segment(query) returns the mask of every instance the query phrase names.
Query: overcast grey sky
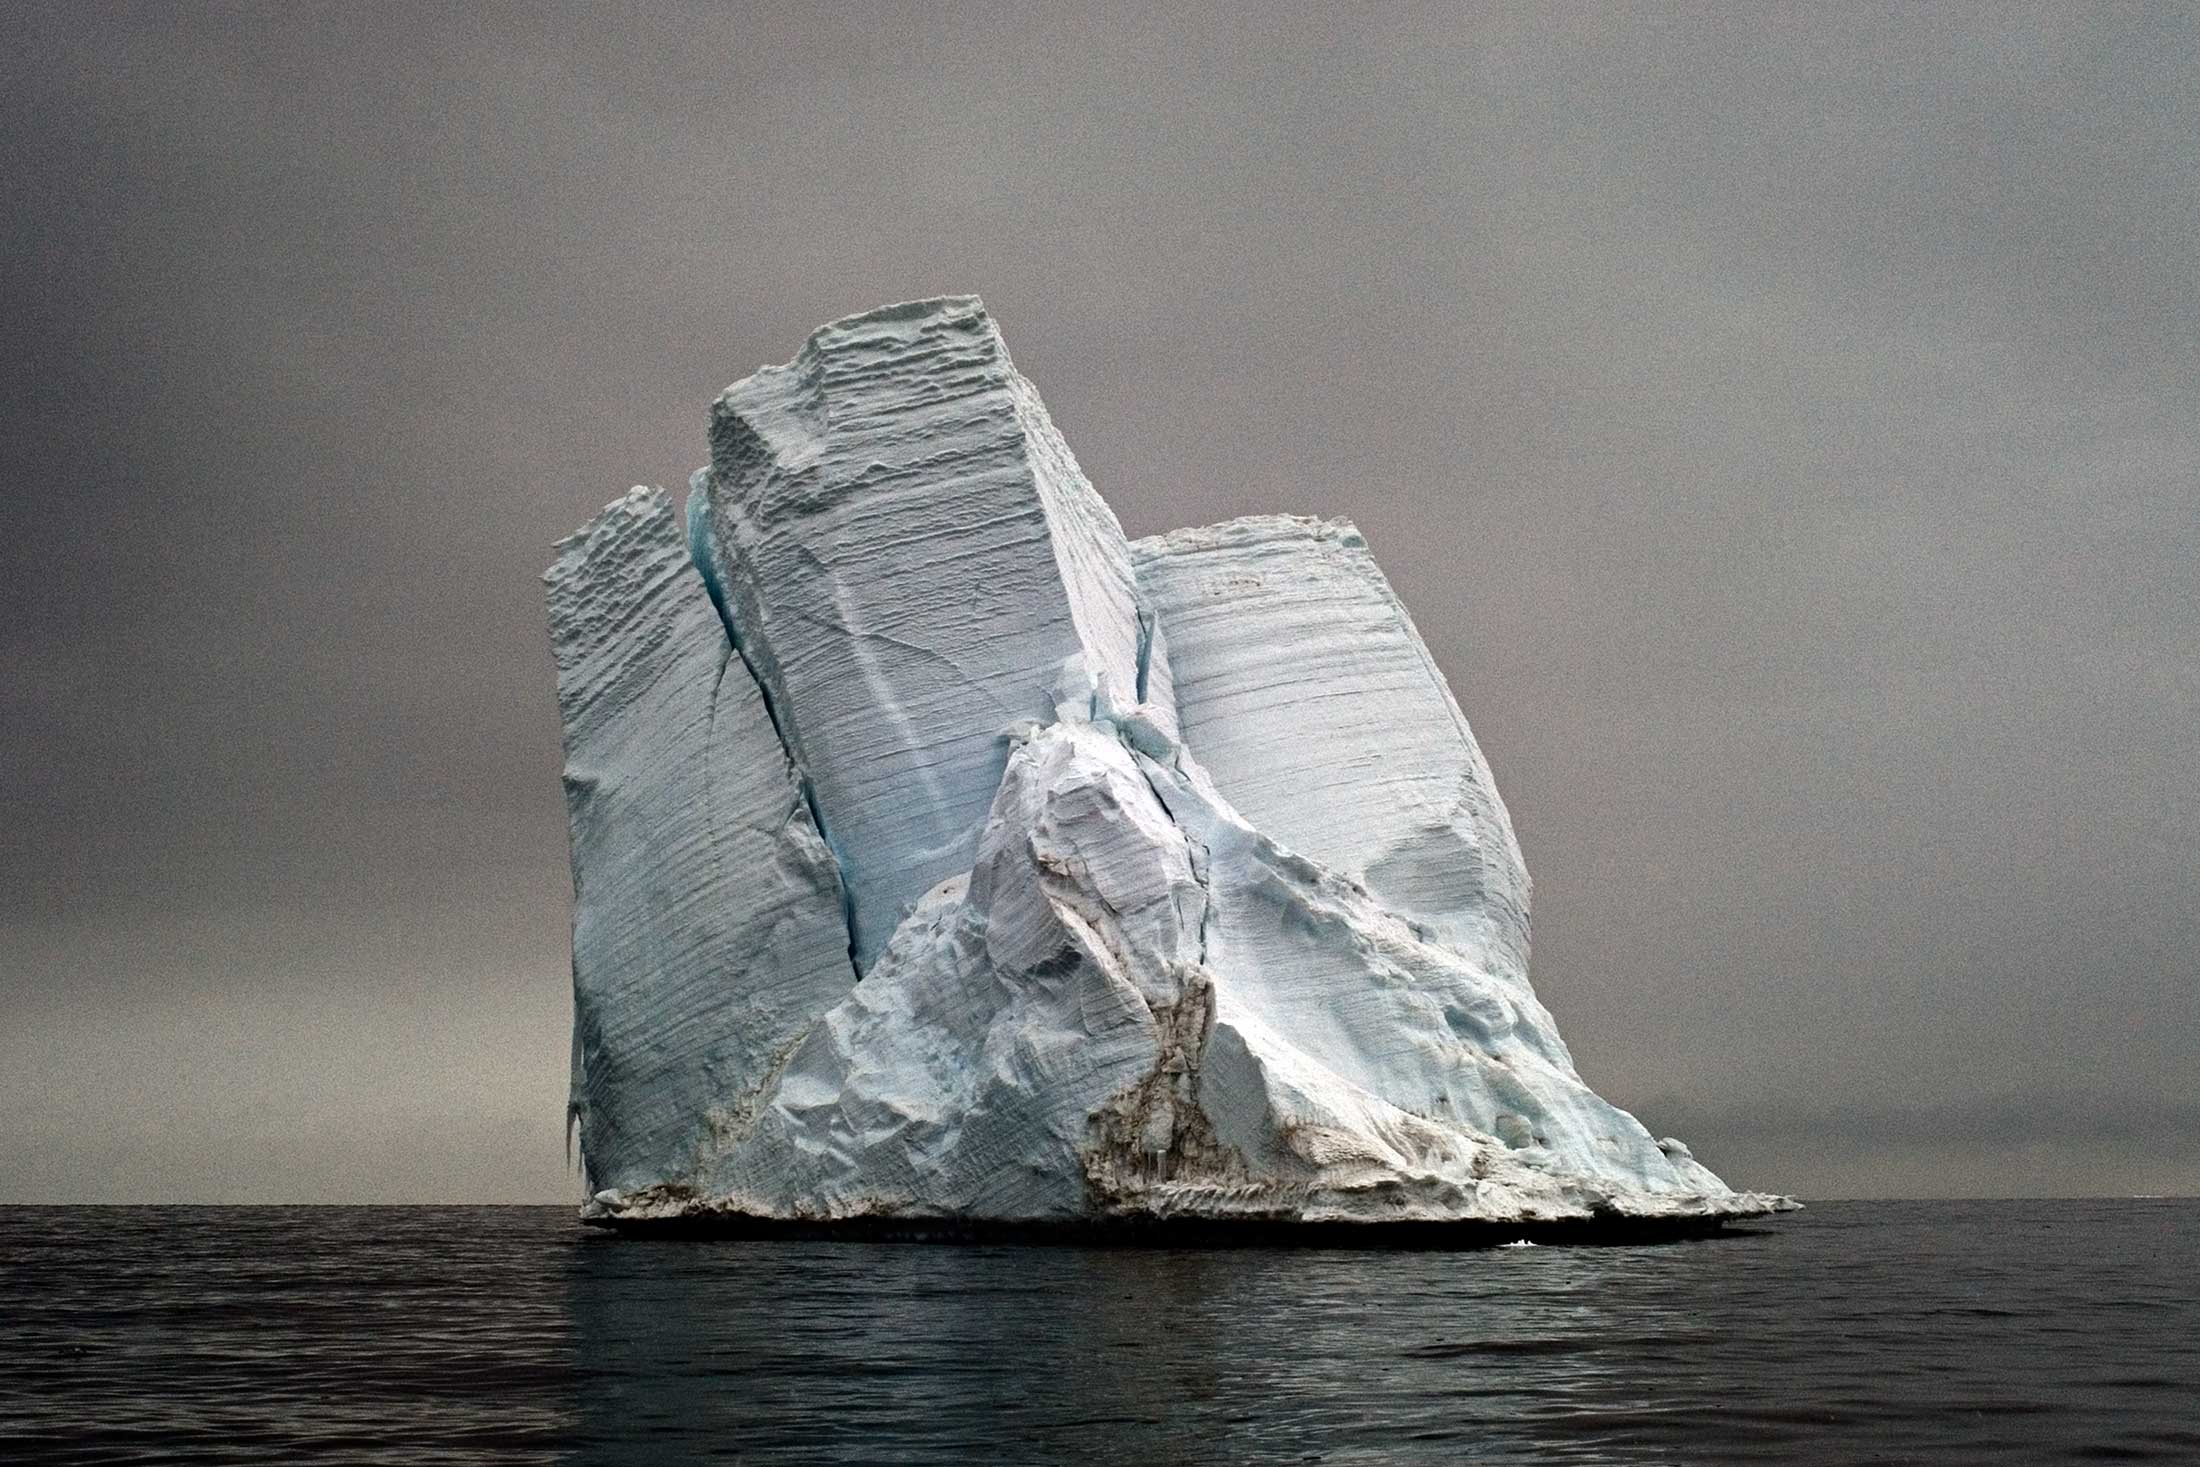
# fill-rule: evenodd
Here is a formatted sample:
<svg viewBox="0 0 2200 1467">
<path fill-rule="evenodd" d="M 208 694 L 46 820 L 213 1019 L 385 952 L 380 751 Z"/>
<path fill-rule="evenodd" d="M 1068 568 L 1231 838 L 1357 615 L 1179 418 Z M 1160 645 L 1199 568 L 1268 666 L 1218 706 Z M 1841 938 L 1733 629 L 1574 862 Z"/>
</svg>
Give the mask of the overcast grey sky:
<svg viewBox="0 0 2200 1467">
<path fill-rule="evenodd" d="M 553 681 L 537 578 L 551 542 L 633 483 L 685 484 L 715 392 L 847 311 L 944 291 L 982 293 L 1088 472 L 1134 535 L 1264 509 L 1356 518 L 1434 647 L 1496 768 L 1536 879 L 1534 976 L 1589 1081 L 1740 1183 L 1814 1196 L 2200 1191 L 2200 13 L 2187 8 L 1111 7 L 106 6 L 72 2 L 0 12 L 0 387 L 6 414 L 0 598 L 0 1200 L 563 1199 L 569 900 Z"/>
</svg>

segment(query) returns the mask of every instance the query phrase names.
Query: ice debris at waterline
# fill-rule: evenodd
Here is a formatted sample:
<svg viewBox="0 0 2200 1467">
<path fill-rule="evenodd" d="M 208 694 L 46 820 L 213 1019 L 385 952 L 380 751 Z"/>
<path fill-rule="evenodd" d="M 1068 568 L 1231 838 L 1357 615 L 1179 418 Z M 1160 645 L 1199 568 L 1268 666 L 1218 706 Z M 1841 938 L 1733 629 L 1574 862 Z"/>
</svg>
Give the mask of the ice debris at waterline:
<svg viewBox="0 0 2200 1467">
<path fill-rule="evenodd" d="M 1529 877 L 1489 768 L 1435 662 L 1353 526 L 1269 515 L 1129 542 L 973 297 L 892 306 L 822 327 L 788 366 L 763 368 L 720 396 L 683 516 L 660 490 L 637 488 L 564 543 L 546 577 L 564 735 L 575 897 L 573 1090 L 591 1222 L 776 1226 L 1426 1225 L 1719 1220 L 1793 1205 L 1737 1191 L 1587 1088 L 1527 978 Z"/>
</svg>

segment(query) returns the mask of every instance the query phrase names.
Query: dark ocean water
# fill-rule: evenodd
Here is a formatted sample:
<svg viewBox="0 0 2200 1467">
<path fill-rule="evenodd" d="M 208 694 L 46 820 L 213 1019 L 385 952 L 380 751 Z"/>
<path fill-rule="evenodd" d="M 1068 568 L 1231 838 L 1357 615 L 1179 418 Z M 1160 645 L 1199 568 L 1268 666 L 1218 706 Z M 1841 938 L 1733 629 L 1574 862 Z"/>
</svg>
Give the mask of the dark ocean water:
<svg viewBox="0 0 2200 1467">
<path fill-rule="evenodd" d="M 1720 1239 L 1646 1247 L 1509 1249 L 1483 1252 L 1195 1251 L 627 1240 L 582 1230 L 563 1208 L 29 1208 L 0 1220 L 0 1461 L 743 1462 L 1415 1463 L 2036 1462 L 2200 1459 L 2200 1200 L 2089 1202 L 1827 1204 Z"/>
</svg>

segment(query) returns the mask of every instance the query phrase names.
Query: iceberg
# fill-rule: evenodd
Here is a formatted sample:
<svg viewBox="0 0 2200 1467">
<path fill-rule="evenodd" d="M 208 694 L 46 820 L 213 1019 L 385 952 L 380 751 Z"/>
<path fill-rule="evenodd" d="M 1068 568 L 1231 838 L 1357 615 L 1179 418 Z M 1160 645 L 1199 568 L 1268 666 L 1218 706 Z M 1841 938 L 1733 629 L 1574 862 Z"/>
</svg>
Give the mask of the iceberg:
<svg viewBox="0 0 2200 1467">
<path fill-rule="evenodd" d="M 892 305 L 820 328 L 787 367 L 765 367 L 721 394 L 682 521 L 659 490 L 635 489 L 562 546 L 547 578 L 565 747 L 574 886 L 574 1088 L 588 1222 L 614 1227 L 781 1231 L 1395 1237 L 1490 1242 L 1591 1231 L 1685 1232 L 1794 1206 L 1787 1198 L 1737 1190 L 1586 1086 L 1528 978 L 1529 876 L 1489 767 L 1447 682 L 1358 532 L 1346 522 L 1263 515 L 1131 542 L 1083 473 L 975 296 Z"/>
</svg>

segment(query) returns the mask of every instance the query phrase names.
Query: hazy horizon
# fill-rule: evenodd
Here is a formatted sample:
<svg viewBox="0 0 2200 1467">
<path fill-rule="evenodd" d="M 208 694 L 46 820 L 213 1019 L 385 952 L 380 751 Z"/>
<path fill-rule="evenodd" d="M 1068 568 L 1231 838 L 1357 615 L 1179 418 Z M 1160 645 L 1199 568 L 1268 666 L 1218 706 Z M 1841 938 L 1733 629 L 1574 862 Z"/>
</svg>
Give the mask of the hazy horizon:
<svg viewBox="0 0 2200 1467">
<path fill-rule="evenodd" d="M 0 1201 L 574 1201 L 565 1154 L 569 905 L 557 711 L 538 577 L 553 542 L 637 482 L 683 492 L 715 393 L 845 313 L 930 294 L 982 294 L 1083 467 L 1133 536 L 1269 510 L 1355 519 L 1453 683 L 1512 811 L 1535 883 L 1533 979 L 1590 1084 L 1741 1186 L 1819 1197 L 2200 1194 L 2200 148 L 2200 15 L 2181 7 L 1691 8 L 842 8 L 22 5 L 2 12 L 7 462 L 0 925 Z"/>
</svg>

